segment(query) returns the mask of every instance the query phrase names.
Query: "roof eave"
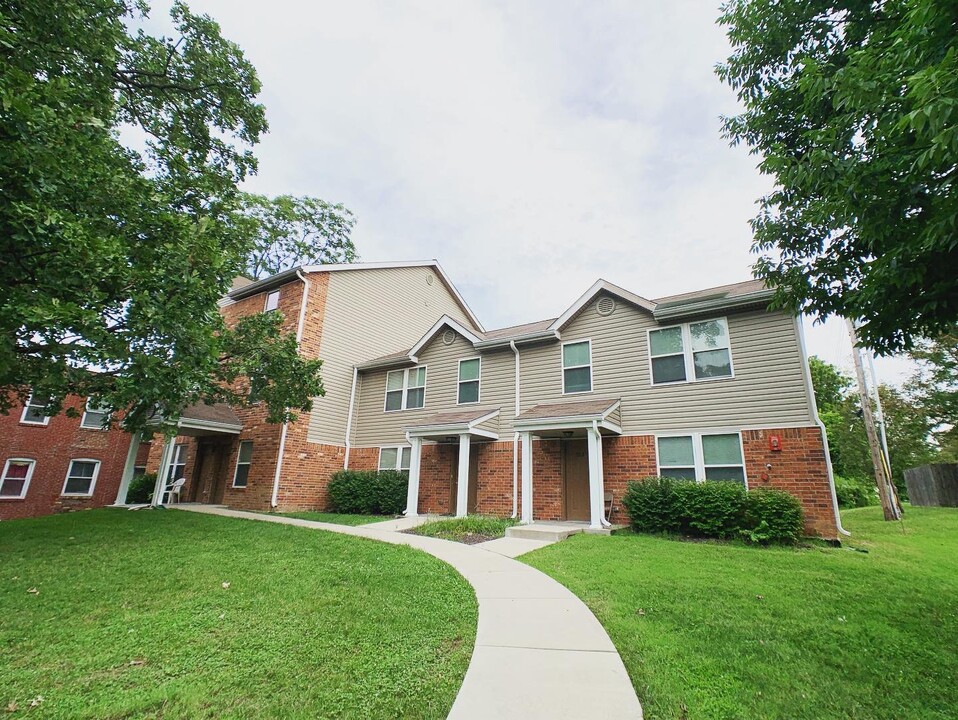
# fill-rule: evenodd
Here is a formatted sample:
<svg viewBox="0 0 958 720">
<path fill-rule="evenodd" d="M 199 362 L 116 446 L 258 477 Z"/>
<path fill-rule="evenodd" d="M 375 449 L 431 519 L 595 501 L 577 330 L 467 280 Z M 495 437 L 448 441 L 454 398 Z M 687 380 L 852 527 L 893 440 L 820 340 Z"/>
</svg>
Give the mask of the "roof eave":
<svg viewBox="0 0 958 720">
<path fill-rule="evenodd" d="M 508 347 L 512 341 L 518 344 L 525 344 L 538 341 L 547 340 L 559 339 L 560 335 L 558 331 L 554 330 L 547 330 L 513 337 L 499 338 L 492 340 L 485 340 L 474 343 L 474 347 L 479 350 L 491 349 L 501 347 Z"/>
<path fill-rule="evenodd" d="M 760 306 L 766 307 L 774 296 L 774 290 L 766 289 L 760 291 L 732 297 L 700 301 L 667 303 L 663 303 L 656 306 L 653 312 L 653 316 L 656 321 L 667 320 L 694 315 L 699 315 L 723 310 L 738 309 Z"/>
</svg>

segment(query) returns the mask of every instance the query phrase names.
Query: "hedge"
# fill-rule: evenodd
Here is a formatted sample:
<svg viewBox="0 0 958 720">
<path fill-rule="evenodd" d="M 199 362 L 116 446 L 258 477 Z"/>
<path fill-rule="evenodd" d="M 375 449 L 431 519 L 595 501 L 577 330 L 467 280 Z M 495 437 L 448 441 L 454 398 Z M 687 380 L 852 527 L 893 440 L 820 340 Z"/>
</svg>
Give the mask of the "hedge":
<svg viewBox="0 0 958 720">
<path fill-rule="evenodd" d="M 729 482 L 709 482 L 699 483 L 669 478 L 654 477 L 630 482 L 622 501 L 630 520 L 631 527 L 638 532 L 679 534 L 698 537 L 731 538 L 741 537 L 747 541 L 761 544 L 776 543 L 795 543 L 801 535 L 803 527 L 803 514 L 800 502 L 793 496 L 783 491 L 764 488 L 748 491 L 740 484 Z"/>
<path fill-rule="evenodd" d="M 405 508 L 407 495 L 408 477 L 407 472 L 397 471 L 364 471 L 342 470 L 333 475 L 328 486 L 331 508 L 334 512 L 353 514 L 374 514 L 393 515 L 401 513 Z"/>
<path fill-rule="evenodd" d="M 127 504 L 145 504 L 151 502 L 156 480 L 156 473 L 147 473 L 132 478 L 129 485 L 127 495 Z"/>
<path fill-rule="evenodd" d="M 849 476 L 845 477 L 836 475 L 834 479 L 837 500 L 840 507 L 847 508 L 863 507 L 878 504 L 877 491 L 874 479 L 870 478 Z"/>
</svg>

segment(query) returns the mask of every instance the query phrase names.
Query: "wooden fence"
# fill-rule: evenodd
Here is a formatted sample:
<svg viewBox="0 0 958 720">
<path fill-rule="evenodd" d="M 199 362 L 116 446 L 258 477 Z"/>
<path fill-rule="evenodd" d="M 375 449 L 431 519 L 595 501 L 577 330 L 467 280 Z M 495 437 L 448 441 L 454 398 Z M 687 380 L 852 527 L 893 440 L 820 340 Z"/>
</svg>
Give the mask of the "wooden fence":
<svg viewBox="0 0 958 720">
<path fill-rule="evenodd" d="M 958 507 L 958 464 L 931 464 L 905 470 L 904 474 L 908 492 L 909 502 L 914 505 L 931 506 Z"/>
</svg>

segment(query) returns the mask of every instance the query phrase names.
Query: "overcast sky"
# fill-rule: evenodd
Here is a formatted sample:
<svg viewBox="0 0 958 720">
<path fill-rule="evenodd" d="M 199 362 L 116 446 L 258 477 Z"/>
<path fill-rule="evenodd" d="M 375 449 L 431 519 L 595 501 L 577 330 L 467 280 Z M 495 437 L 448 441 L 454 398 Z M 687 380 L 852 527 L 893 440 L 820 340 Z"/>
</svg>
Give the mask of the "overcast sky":
<svg viewBox="0 0 958 720">
<path fill-rule="evenodd" d="M 261 169 L 247 189 L 268 194 L 307 194 L 347 205 L 358 217 L 353 240 L 363 261 L 437 258 L 488 329 L 557 316 L 599 277 L 650 298 L 750 279 L 750 220 L 758 197 L 770 186 L 745 148 L 730 148 L 720 135 L 720 115 L 736 112 L 735 95 L 715 77 L 712 67 L 729 53 L 715 2 L 653 2 L 438 0 L 432 2 L 245 0 L 190 0 L 190 8 L 216 18 L 226 36 L 239 44 L 259 71 L 271 130 L 257 149 Z M 848 368 L 852 354 L 842 324 L 832 320 L 824 327 L 805 326 L 809 352 Z M 879 360 L 882 381 L 899 380 L 905 363 Z M 154 23 L 166 14 L 169 3 L 154 3 Z"/>
</svg>

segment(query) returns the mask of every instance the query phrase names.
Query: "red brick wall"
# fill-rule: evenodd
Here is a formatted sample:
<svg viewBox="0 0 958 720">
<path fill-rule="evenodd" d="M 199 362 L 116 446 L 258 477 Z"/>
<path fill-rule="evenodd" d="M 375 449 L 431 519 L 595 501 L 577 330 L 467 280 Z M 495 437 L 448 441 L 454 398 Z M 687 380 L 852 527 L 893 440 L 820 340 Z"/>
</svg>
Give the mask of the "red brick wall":
<svg viewBox="0 0 958 720">
<path fill-rule="evenodd" d="M 108 431 L 80 428 L 81 417 L 70 418 L 64 412 L 51 418 L 46 426 L 20 423 L 22 407 L 18 406 L 11 409 L 9 415 L 0 415 L 0 473 L 8 458 L 25 458 L 36 460 L 31 481 L 24 499 L 0 499 L 0 520 L 29 517 L 109 505 L 114 502 L 125 462 L 131 436 L 115 427 Z M 63 497 L 61 494 L 71 460 L 80 458 L 99 460 L 101 464 L 92 497 Z M 64 410 L 71 407 L 82 413 L 85 404 L 83 398 L 70 396 L 64 404 Z"/>
</svg>

